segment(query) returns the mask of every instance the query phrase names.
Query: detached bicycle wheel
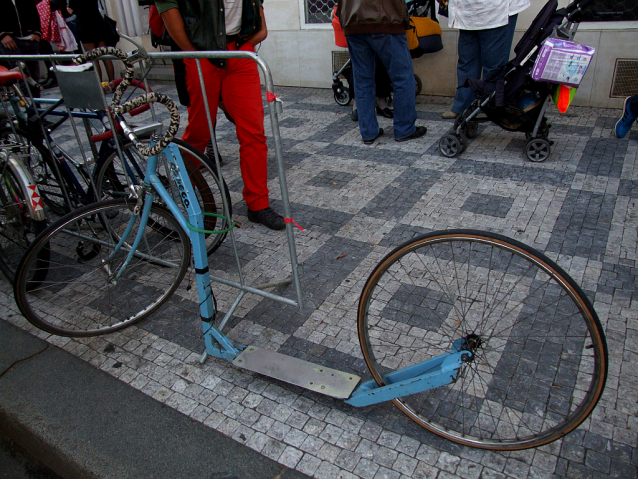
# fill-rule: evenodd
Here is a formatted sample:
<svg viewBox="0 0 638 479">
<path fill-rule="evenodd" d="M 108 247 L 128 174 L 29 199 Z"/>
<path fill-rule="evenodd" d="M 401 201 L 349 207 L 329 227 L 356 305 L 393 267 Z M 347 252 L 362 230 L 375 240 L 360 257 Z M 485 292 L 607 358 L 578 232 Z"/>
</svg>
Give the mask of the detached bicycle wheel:
<svg viewBox="0 0 638 479">
<path fill-rule="evenodd" d="M 496 450 L 514 450 L 540 446 L 562 437 L 578 426 L 592 411 L 603 392 L 607 371 L 607 348 L 601 324 L 584 293 L 564 271 L 544 255 L 516 241 L 491 233 L 468 230 L 451 230 L 431 233 L 404 244 L 387 255 L 372 272 L 362 292 L 358 313 L 358 331 L 364 358 L 375 380 L 383 386 L 385 374 L 450 352 L 454 342 L 462 338 L 473 357 L 462 365 L 455 383 L 394 400 L 395 405 L 412 419 L 432 432 L 463 445 Z"/>
<path fill-rule="evenodd" d="M 171 140 L 178 147 L 186 167 L 201 208 L 203 212 L 224 215 L 223 201 L 227 203 L 230 214 L 232 215 L 232 205 L 229 191 L 225 182 L 220 181 L 214 163 L 206 156 L 190 145 L 178 139 Z M 95 176 L 95 182 L 99 198 L 103 200 L 111 198 L 121 198 L 130 196 L 130 190 L 126 187 L 131 184 L 142 184 L 146 172 L 147 158 L 141 155 L 132 143 L 122 146 L 123 163 L 120 159 L 116 151 L 99 163 Z M 183 207 L 181 197 L 174 181 L 168 157 L 170 153 L 168 149 L 159 154 L 157 173 L 163 185 L 171 195 L 183 214 L 188 215 Z M 229 225 L 229 220 L 211 216 L 204 216 L 204 229 L 211 231 L 219 231 L 227 229 Z M 227 233 L 219 234 L 206 234 L 207 254 L 211 254 L 221 245 L 225 238 Z M 156 195 L 156 201 L 162 201 Z"/>
<path fill-rule="evenodd" d="M 51 225 L 32 243 L 18 267 L 14 289 L 15 300 L 21 312 L 32 324 L 52 334 L 75 337 L 91 336 L 113 332 L 124 328 L 148 316 L 172 295 L 182 280 L 189 264 L 191 250 L 189 238 L 166 208 L 154 204 L 150 210 L 149 224 L 161 225 L 162 229 L 148 226 L 133 256 L 121 275 L 117 277 L 129 253 L 139 227 L 139 216 L 132 215 L 136 201 L 122 199 L 102 202 L 80 208 Z M 29 278 L 42 271 L 46 272 L 46 279 L 36 287 L 30 285 Z M 131 228 L 121 248 L 115 252 L 115 247 L 129 228 Z M 46 262 L 39 259 L 42 249 L 48 249 L 50 256 Z"/>
</svg>

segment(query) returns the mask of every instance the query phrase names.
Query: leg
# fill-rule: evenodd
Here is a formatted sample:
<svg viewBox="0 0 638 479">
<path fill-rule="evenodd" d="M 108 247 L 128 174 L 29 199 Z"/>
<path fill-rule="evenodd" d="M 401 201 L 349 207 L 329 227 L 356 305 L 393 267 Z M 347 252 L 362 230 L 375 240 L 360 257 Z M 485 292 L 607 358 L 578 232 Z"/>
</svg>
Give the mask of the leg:
<svg viewBox="0 0 638 479">
<path fill-rule="evenodd" d="M 39 54 L 39 42 L 28 40 L 23 40 L 14 39 L 14 40 L 19 49 L 12 54 L 30 55 L 35 55 Z M 37 82 L 40 78 L 40 66 L 39 61 L 24 61 L 28 74 Z M 39 88 L 30 88 L 31 93 L 34 98 L 40 98 L 40 92 Z M 25 89 L 22 91 L 26 94 L 27 90 Z M 21 88 L 27 85 L 23 83 Z"/>
<path fill-rule="evenodd" d="M 370 141 L 377 137 L 379 133 L 379 128 L 375 113 L 374 80 L 375 58 L 374 51 L 369 45 L 368 40 L 371 35 L 351 35 L 347 36 L 348 46 L 353 67 L 353 73 L 358 112 L 358 119 L 361 136 L 364 141 Z"/>
<path fill-rule="evenodd" d="M 105 66 L 105 67 L 107 74 L 108 80 L 109 82 L 114 80 L 114 68 L 113 64 L 111 60 L 102 60 Z M 105 42 L 101 41 L 102 42 L 98 42 L 97 47 L 103 47 L 107 46 Z"/>
<path fill-rule="evenodd" d="M 402 139 L 412 135 L 415 131 L 416 112 L 415 83 L 412 63 L 405 35 L 371 35 L 373 47 L 386 68 L 394 88 L 394 133 L 395 139 Z"/>
<path fill-rule="evenodd" d="M 188 112 L 188 122 L 182 140 L 198 149 L 199 151 L 204 152 L 207 144 L 211 137 L 210 131 L 208 123 L 195 59 L 186 59 L 184 63 L 186 71 L 186 83 L 190 100 L 190 106 L 187 108 Z M 213 121 L 216 116 L 222 80 L 226 73 L 224 70 L 215 67 L 205 60 L 201 60 L 201 65 L 210 112 Z"/>
<path fill-rule="evenodd" d="M 517 20 L 518 14 L 510 15 L 508 26 L 507 53 L 508 57 L 506 63 L 509 59 L 513 42 Z"/>
<path fill-rule="evenodd" d="M 46 55 L 53 55 L 54 53 L 50 43 L 42 39 L 39 44 L 39 53 Z M 47 72 L 47 79 L 55 80 L 55 73 L 51 70 L 52 64 L 50 61 L 44 61 Z"/>
<path fill-rule="evenodd" d="M 477 79 L 481 77 L 482 64 L 481 63 L 481 48 L 478 42 L 478 31 L 460 30 L 458 44 L 458 59 L 457 68 L 458 86 L 461 87 L 466 79 L 471 78 Z M 474 99 L 474 95 L 470 88 L 460 88 L 456 91 L 454 104 L 452 110 L 455 114 L 460 114 L 471 104 Z"/>
<path fill-rule="evenodd" d="M 386 98 L 390 96 L 392 92 L 392 83 L 390 79 L 389 75 L 385 67 L 382 62 L 377 55 L 375 73 L 376 97 Z"/>
<path fill-rule="evenodd" d="M 93 43 L 83 43 L 83 45 L 85 52 L 88 52 L 95 49 L 97 44 Z M 102 75 L 101 68 L 99 62 L 100 61 L 95 61 L 94 64 L 100 81 L 102 81 Z"/>
<path fill-rule="evenodd" d="M 267 153 L 266 138 L 264 130 L 264 114 L 259 76 L 256 64 L 252 60 L 242 59 L 230 59 L 227 64 L 227 73 L 221 87 L 221 94 L 230 115 L 235 120 L 237 136 L 240 144 L 240 166 L 244 183 L 243 196 L 250 211 L 258 211 L 269 207 L 267 180 Z M 254 52 L 253 44 L 247 43 L 242 46 L 241 50 Z M 228 49 L 233 51 L 234 45 L 229 44 Z"/>
<path fill-rule="evenodd" d="M 486 78 L 506 64 L 509 58 L 510 47 L 511 43 L 509 35 L 509 24 L 496 28 L 478 31 L 477 35 L 480 48 L 481 63 L 483 68 L 483 78 Z"/>
</svg>

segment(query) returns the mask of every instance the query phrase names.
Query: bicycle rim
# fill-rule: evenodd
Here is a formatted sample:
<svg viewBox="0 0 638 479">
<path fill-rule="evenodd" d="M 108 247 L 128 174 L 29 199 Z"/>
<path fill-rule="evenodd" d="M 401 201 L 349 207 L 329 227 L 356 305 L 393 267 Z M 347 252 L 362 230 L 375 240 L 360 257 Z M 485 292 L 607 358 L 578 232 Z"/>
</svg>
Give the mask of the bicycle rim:
<svg viewBox="0 0 638 479">
<path fill-rule="evenodd" d="M 539 446 L 560 438 L 578 426 L 592 411 L 603 391 L 607 369 L 607 349 L 600 322 L 583 292 L 557 265 L 540 253 L 518 242 L 494 234 L 467 230 L 431 233 L 398 247 L 379 263 L 365 285 L 359 305 L 358 328 L 364 358 L 375 380 L 382 386 L 386 373 L 450 352 L 453 342 L 464 338 L 471 348 L 473 359 L 462 365 L 456 383 L 395 400 L 395 405 L 412 419 L 432 432 L 458 443 L 486 449 L 513 450 Z"/>
<path fill-rule="evenodd" d="M 178 146 L 202 210 L 207 213 L 223 214 L 223 201 L 227 202 L 229 211 L 232 216 L 232 206 L 228 186 L 223 182 L 223 195 L 220 181 L 217 174 L 215 165 L 203 154 L 188 144 L 175 138 L 172 142 Z M 115 150 L 105 161 L 101 161 L 96 174 L 95 182 L 100 199 L 126 197 L 131 194 L 126 185 L 133 184 L 141 184 L 145 175 L 147 160 L 137 150 L 134 145 L 129 143 L 122 147 L 125 164 L 120 161 Z M 179 192 L 176 187 L 167 156 L 170 152 L 166 150 L 159 155 L 157 174 L 163 185 L 171 195 L 185 217 L 187 216 Z M 204 220 L 204 229 L 211 231 L 218 231 L 228 228 L 228 221 L 212 216 L 206 216 Z M 220 247 L 226 236 L 225 234 L 206 234 L 207 253 L 210 254 Z M 160 201 L 157 195 L 155 201 Z"/>
<path fill-rule="evenodd" d="M 120 330 L 148 316 L 167 300 L 179 285 L 187 269 L 190 259 L 190 245 L 188 237 L 167 209 L 159 205 L 152 205 L 149 220 L 162 225 L 162 233 L 147 226 L 138 248 L 120 277 L 115 278 L 127 257 L 139 226 L 139 217 L 132 214 L 136 201 L 112 200 L 83 207 L 52 224 L 31 246 L 19 266 L 14 289 L 16 302 L 24 316 L 36 326 L 50 333 L 65 336 L 92 336 Z M 31 287 L 28 280 L 36 269 L 46 269 L 46 279 L 36 287 Z M 115 247 L 126 230 L 132 218 L 133 227 L 121 248 L 115 253 Z M 49 250 L 49 260 L 43 263 L 37 260 L 43 249 Z"/>
</svg>

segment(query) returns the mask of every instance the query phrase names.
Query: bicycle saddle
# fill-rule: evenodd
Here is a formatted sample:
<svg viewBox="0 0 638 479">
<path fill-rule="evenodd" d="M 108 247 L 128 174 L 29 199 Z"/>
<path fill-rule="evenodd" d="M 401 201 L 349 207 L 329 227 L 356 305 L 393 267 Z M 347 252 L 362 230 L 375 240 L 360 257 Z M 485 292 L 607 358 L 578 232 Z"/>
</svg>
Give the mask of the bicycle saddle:
<svg viewBox="0 0 638 479">
<path fill-rule="evenodd" d="M 0 85 L 5 86 L 14 80 L 18 80 L 23 78 L 22 74 L 18 71 L 9 71 L 6 67 L 0 66 Z"/>
</svg>

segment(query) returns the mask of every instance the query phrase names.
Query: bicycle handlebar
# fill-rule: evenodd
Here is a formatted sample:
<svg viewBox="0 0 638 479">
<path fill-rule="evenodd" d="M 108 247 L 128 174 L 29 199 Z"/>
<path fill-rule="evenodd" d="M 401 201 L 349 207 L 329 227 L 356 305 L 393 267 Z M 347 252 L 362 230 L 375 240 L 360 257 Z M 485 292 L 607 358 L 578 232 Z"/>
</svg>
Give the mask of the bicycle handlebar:
<svg viewBox="0 0 638 479">
<path fill-rule="evenodd" d="M 100 47 L 77 57 L 72 61 L 77 65 L 97 60 L 102 56 L 109 55 L 115 56 L 121 60 L 125 67 L 125 76 L 115 89 L 111 104 L 113 113 L 124 132 L 143 156 L 153 156 L 164 150 L 172 140 L 177 132 L 179 127 L 180 117 L 178 109 L 174 102 L 166 95 L 154 92 L 143 95 L 120 105 L 123 93 L 133 80 L 134 70 L 126 53 L 116 47 Z M 128 126 L 121 116 L 152 102 L 162 103 L 170 112 L 170 125 L 154 146 L 150 147 L 145 146 Z"/>
</svg>

